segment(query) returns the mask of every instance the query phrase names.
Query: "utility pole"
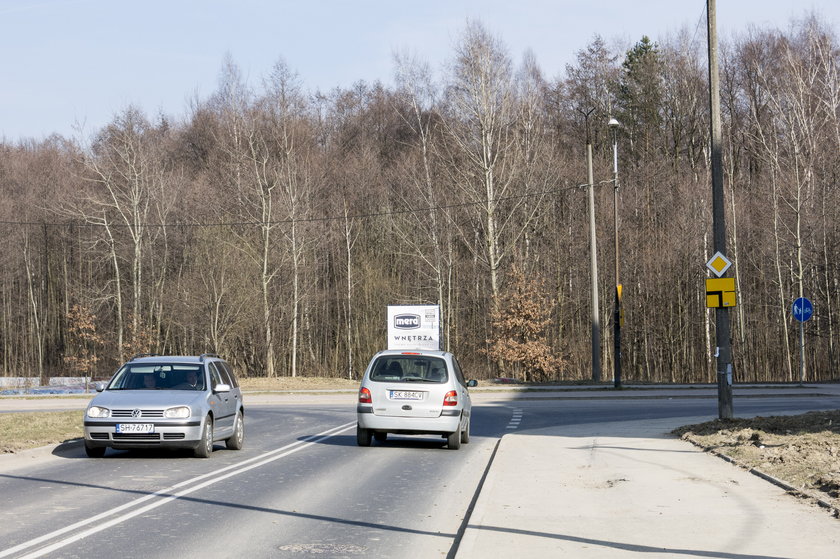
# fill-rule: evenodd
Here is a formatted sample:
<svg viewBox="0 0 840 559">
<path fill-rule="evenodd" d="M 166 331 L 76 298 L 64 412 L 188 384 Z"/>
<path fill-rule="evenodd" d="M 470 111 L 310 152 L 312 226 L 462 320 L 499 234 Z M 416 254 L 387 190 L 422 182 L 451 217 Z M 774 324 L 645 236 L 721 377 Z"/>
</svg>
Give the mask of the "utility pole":
<svg viewBox="0 0 840 559">
<path fill-rule="evenodd" d="M 620 124 L 617 119 L 611 118 L 607 123 L 612 133 L 613 143 L 613 170 L 614 234 L 614 257 L 615 295 L 613 323 L 614 341 L 614 388 L 621 388 L 621 337 L 622 315 L 621 306 L 622 288 L 619 273 L 620 269 L 619 244 L 618 199 L 618 165 L 617 134 Z"/>
<path fill-rule="evenodd" d="M 589 117 L 595 109 L 593 108 L 586 112 L 579 110 L 584 116 L 586 133 L 587 168 L 589 191 L 589 213 L 591 281 L 591 312 L 592 378 L 593 382 L 600 382 L 601 378 L 599 303 L 598 296 L 598 275 L 594 192 L 594 182 L 591 139 L 589 121 Z"/>
<path fill-rule="evenodd" d="M 717 53 L 716 14 L 715 0 L 707 0 L 709 82 L 711 125 L 711 162 L 713 213 L 713 228 L 714 250 L 722 255 L 726 254 L 725 203 L 724 197 L 721 146 L 720 98 Z M 732 368 L 729 309 L 725 307 L 719 307 L 715 309 L 717 375 L 719 419 L 728 419 L 733 417 L 732 386 Z"/>
</svg>

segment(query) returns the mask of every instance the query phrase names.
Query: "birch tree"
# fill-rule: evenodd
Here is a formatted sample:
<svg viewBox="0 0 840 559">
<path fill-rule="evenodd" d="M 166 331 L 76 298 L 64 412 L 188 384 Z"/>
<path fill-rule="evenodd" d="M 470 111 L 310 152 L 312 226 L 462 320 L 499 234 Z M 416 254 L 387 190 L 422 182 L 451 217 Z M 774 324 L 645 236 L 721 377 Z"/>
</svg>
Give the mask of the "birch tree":
<svg viewBox="0 0 840 559">
<path fill-rule="evenodd" d="M 449 161 L 448 168 L 452 181 L 468 202 L 478 209 L 471 234 L 463 235 L 465 240 L 473 236 L 478 238 L 478 244 L 465 243 L 486 268 L 489 275 L 491 298 L 494 306 L 498 303 L 500 267 L 505 256 L 503 216 L 499 213 L 503 199 L 515 193 L 513 179 L 518 162 L 511 154 L 514 146 L 515 94 L 512 65 L 501 40 L 489 34 L 479 22 L 469 22 L 462 39 L 455 49 L 456 53 L 446 94 L 448 109 L 443 122 L 450 147 L 445 154 Z"/>
<path fill-rule="evenodd" d="M 123 360 L 125 310 L 122 303 L 120 268 L 120 259 L 127 258 L 130 271 L 130 332 L 139 332 L 142 328 L 141 322 L 144 316 L 143 299 L 145 286 L 144 261 L 152 208 L 155 202 L 155 196 L 160 193 L 162 176 L 159 159 L 155 156 L 154 143 L 149 142 L 150 124 L 138 109 L 129 107 L 121 113 L 99 134 L 85 159 L 91 185 L 88 198 L 78 207 L 82 217 L 86 222 L 103 227 L 107 235 L 106 241 L 109 246 L 113 263 L 117 322 L 117 336 L 120 349 L 119 361 Z M 122 233 L 127 234 L 128 254 L 123 256 L 117 245 L 124 241 Z"/>
<path fill-rule="evenodd" d="M 220 114 L 221 128 L 220 141 L 225 158 L 223 176 L 232 192 L 242 219 L 252 225 L 255 235 L 241 234 L 236 245 L 256 267 L 260 293 L 263 365 L 267 377 L 276 377 L 275 303 L 273 290 L 279 267 L 275 246 L 275 236 L 278 226 L 275 217 L 276 190 L 280 180 L 280 172 L 275 154 L 272 149 L 272 140 L 258 120 L 258 114 L 254 109 L 253 95 L 242 79 L 239 69 L 229 58 L 223 68 L 219 91 L 213 101 Z"/>
<path fill-rule="evenodd" d="M 292 276 L 290 352 L 289 370 L 292 377 L 297 376 L 300 335 L 301 312 L 305 290 L 304 270 L 307 247 L 312 244 L 312 237 L 308 235 L 304 226 L 310 214 L 310 205 L 316 179 L 313 168 L 314 138 L 307 122 L 306 104 L 297 75 L 281 60 L 276 63 L 267 84 L 266 111 L 270 121 L 270 133 L 276 146 L 278 194 L 284 225 L 282 232 L 287 244 L 287 249 L 292 265 Z"/>
</svg>

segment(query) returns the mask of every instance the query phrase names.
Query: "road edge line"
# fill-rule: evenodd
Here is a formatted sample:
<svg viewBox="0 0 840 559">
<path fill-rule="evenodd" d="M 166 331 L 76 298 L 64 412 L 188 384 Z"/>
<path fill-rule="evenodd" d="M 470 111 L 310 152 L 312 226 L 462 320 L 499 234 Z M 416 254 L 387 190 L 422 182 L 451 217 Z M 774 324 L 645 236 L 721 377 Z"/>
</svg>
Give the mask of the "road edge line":
<svg viewBox="0 0 840 559">
<path fill-rule="evenodd" d="M 461 524 L 457 532 L 452 545 L 445 559 L 455 559 L 463 537 L 469 524 L 471 517 L 491 468 L 503 437 L 500 437 L 495 444 L 492 453 L 474 494 L 471 500 Z"/>
</svg>

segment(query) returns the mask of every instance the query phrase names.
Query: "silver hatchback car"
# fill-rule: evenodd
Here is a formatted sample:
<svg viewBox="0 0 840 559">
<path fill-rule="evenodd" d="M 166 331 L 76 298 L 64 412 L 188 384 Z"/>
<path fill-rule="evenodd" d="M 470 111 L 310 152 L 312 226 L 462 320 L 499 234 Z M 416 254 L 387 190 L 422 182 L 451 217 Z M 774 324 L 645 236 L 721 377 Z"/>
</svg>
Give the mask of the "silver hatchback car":
<svg viewBox="0 0 840 559">
<path fill-rule="evenodd" d="M 244 404 L 239 384 L 229 365 L 215 354 L 204 354 L 200 356 L 169 356 L 147 355 L 136 356 L 121 367 L 106 385 L 97 387 L 98 393 L 87 406 L 84 419 L 84 446 L 89 457 L 102 457 L 108 447 L 119 449 L 158 448 L 162 447 L 192 449 L 196 457 L 210 457 L 215 441 L 225 441 L 227 448 L 238 450 L 244 445 Z"/>
<path fill-rule="evenodd" d="M 449 352 L 420 350 L 414 351 L 386 350 L 376 354 L 369 363 L 361 382 L 357 407 L 357 445 L 370 446 L 372 439 L 381 442 L 386 440 L 388 433 L 440 435 L 447 439 L 448 449 L 458 449 L 462 443 L 468 443 L 470 434 L 471 404 L 468 388 L 478 385 L 476 380 L 466 381 L 455 357 Z"/>
</svg>

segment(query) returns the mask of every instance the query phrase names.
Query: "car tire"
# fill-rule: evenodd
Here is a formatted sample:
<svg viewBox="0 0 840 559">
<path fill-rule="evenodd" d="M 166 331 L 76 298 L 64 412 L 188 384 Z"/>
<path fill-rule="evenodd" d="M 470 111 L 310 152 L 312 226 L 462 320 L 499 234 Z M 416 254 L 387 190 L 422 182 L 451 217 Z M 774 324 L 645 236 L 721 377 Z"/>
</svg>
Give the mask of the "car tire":
<svg viewBox="0 0 840 559">
<path fill-rule="evenodd" d="M 460 428 L 458 431 L 451 433 L 447 436 L 447 444 L 449 449 L 456 450 L 460 449 L 462 432 L 461 433 Z"/>
<path fill-rule="evenodd" d="M 234 428 L 232 436 L 225 440 L 226 448 L 233 450 L 241 450 L 244 445 L 245 432 L 244 431 L 244 417 L 241 410 L 238 411 L 234 421 Z"/>
<path fill-rule="evenodd" d="M 213 422 L 212 417 L 208 415 L 205 420 L 204 427 L 202 433 L 202 437 L 198 445 L 194 450 L 194 456 L 200 458 L 209 458 L 213 450 Z"/>
<path fill-rule="evenodd" d="M 470 420 L 468 419 L 466 423 L 463 431 L 461 431 L 460 440 L 461 444 L 468 444 L 470 440 Z"/>
<path fill-rule="evenodd" d="M 376 432 L 372 435 L 376 441 L 381 443 L 386 441 L 388 436 L 387 432 Z"/>
<path fill-rule="evenodd" d="M 372 435 L 371 430 L 363 428 L 357 426 L 357 446 L 368 447 L 371 445 Z"/>
<path fill-rule="evenodd" d="M 88 457 L 93 458 L 101 458 L 105 455 L 106 447 L 92 446 L 85 442 L 85 452 Z"/>
</svg>

